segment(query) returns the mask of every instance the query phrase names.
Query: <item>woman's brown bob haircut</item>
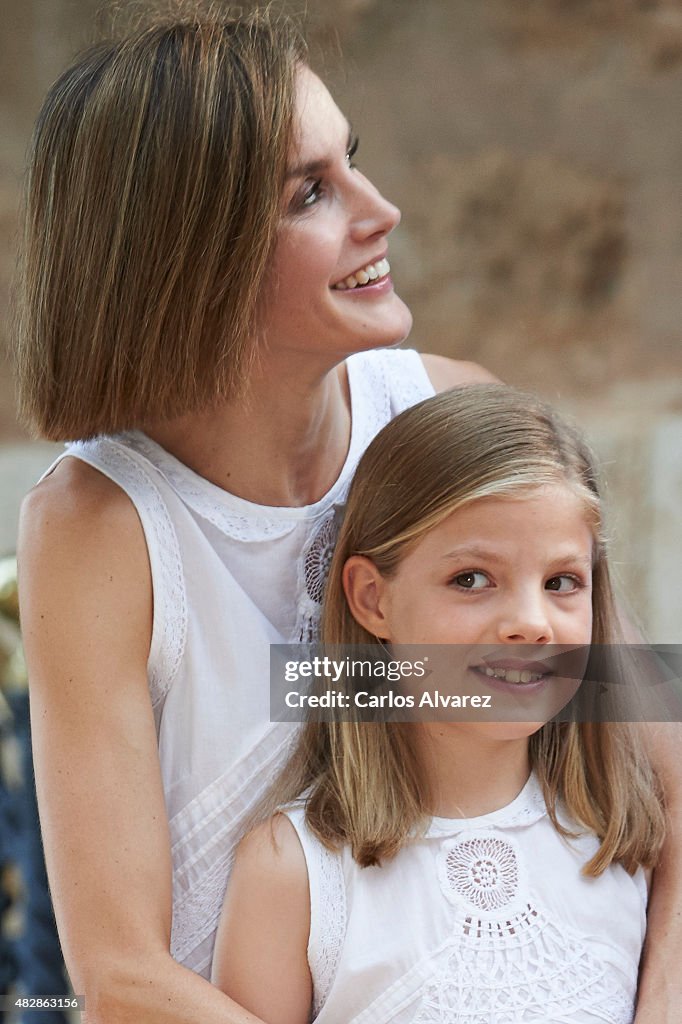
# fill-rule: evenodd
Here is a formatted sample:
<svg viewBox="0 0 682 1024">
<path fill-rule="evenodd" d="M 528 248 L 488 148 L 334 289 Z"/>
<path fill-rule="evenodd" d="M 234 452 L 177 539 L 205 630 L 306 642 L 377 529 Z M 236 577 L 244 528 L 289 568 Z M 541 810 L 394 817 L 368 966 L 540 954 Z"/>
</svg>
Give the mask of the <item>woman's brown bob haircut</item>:
<svg viewBox="0 0 682 1024">
<path fill-rule="evenodd" d="M 254 352 L 258 298 L 275 240 L 292 127 L 296 68 L 306 57 L 301 35 L 285 17 L 264 11 L 232 16 L 221 4 L 202 9 L 190 4 L 185 16 L 154 22 L 119 41 L 99 45 L 83 54 L 52 87 L 37 122 L 29 161 L 23 253 L 18 295 L 17 365 L 21 414 L 37 433 L 54 440 L 75 439 L 127 429 L 202 408 L 239 393 L 247 379 Z"/>
</svg>

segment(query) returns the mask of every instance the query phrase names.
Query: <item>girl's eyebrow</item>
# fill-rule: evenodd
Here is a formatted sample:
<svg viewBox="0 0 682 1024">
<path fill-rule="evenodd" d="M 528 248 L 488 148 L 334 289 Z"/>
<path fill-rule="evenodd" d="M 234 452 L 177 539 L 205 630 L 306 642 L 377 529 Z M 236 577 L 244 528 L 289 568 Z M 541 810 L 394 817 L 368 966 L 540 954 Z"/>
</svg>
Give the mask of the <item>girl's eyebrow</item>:
<svg viewBox="0 0 682 1024">
<path fill-rule="evenodd" d="M 441 561 L 447 561 L 465 558 L 481 559 L 490 562 L 502 562 L 506 560 L 505 553 L 498 553 L 491 549 L 476 545 L 472 545 L 454 549 L 441 556 Z M 569 564 L 579 564 L 592 567 L 592 560 L 581 552 L 570 549 L 559 553 L 556 557 L 551 559 L 551 565 L 560 567 Z"/>
<path fill-rule="evenodd" d="M 498 561 L 503 560 L 503 556 L 500 556 L 490 549 L 475 545 L 471 545 L 453 549 L 440 557 L 442 561 L 459 559 L 464 557 L 478 559 L 485 559 L 489 561 Z"/>
<path fill-rule="evenodd" d="M 328 157 L 301 164 L 296 165 L 288 169 L 285 176 L 287 181 L 293 178 L 302 177 L 315 176 L 327 170 L 330 166 L 332 162 L 331 158 Z M 346 151 L 351 147 L 353 140 L 353 133 L 351 123 L 347 121 L 348 129 L 346 147 Z"/>
</svg>

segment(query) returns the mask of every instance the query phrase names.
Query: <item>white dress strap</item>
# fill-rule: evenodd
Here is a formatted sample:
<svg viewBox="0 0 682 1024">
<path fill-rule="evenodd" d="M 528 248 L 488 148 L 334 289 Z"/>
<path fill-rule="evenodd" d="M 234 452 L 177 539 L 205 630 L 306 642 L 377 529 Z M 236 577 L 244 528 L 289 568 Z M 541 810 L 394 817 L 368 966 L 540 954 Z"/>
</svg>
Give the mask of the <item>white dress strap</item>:
<svg viewBox="0 0 682 1024">
<path fill-rule="evenodd" d="M 177 674 L 184 654 L 188 627 L 188 610 L 184 572 L 177 532 L 162 490 L 165 482 L 154 466 L 114 437 L 98 437 L 89 441 L 75 443 L 67 447 L 50 469 L 65 457 L 73 456 L 93 467 L 121 488 L 131 499 L 142 525 L 149 557 L 154 597 L 152 635 L 148 660 L 149 689 L 152 705 L 156 709 L 167 693 Z"/>
<path fill-rule="evenodd" d="M 311 832 L 305 820 L 305 811 L 302 806 L 284 810 L 296 831 L 305 856 L 308 875 L 310 896 L 310 919 L 311 923 L 307 955 L 313 983 L 313 1013 L 316 1017 L 322 1008 L 331 989 L 337 970 L 346 931 L 347 918 L 346 905 L 346 891 L 341 854 L 328 850 Z"/>
</svg>

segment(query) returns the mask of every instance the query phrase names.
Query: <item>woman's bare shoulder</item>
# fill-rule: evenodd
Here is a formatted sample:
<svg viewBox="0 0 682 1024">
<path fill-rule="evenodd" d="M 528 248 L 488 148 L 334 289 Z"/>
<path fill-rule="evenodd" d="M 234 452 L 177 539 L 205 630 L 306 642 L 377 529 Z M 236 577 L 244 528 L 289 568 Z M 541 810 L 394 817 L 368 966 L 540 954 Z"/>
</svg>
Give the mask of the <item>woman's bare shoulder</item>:
<svg viewBox="0 0 682 1024">
<path fill-rule="evenodd" d="M 115 544 L 119 554 L 130 546 L 132 556 L 138 556 L 144 543 L 141 525 L 132 501 L 118 485 L 96 469 L 77 458 L 67 457 L 57 464 L 53 470 L 28 493 L 22 504 L 20 523 L 20 541 L 25 549 L 46 544 L 51 549 L 73 548 L 75 555 L 86 547 L 91 555 L 93 547 L 103 546 L 110 551 Z"/>
<path fill-rule="evenodd" d="M 499 379 L 481 366 L 473 362 L 456 360 L 441 355 L 431 354 L 420 354 L 430 380 L 437 393 L 455 387 L 477 383 L 499 383 Z"/>
<path fill-rule="evenodd" d="M 96 606 L 114 634 L 121 615 L 134 609 L 136 628 L 132 629 L 139 642 L 126 641 L 131 651 L 138 648 L 146 659 L 151 628 L 151 574 L 143 529 L 133 503 L 123 490 L 97 470 L 74 458 L 66 458 L 26 496 L 21 509 L 17 549 L 22 612 L 28 627 L 35 614 L 47 615 L 63 629 L 76 625 L 81 617 L 81 628 L 93 630 L 92 609 Z M 115 642 L 116 636 L 106 638 L 106 643 Z"/>
</svg>

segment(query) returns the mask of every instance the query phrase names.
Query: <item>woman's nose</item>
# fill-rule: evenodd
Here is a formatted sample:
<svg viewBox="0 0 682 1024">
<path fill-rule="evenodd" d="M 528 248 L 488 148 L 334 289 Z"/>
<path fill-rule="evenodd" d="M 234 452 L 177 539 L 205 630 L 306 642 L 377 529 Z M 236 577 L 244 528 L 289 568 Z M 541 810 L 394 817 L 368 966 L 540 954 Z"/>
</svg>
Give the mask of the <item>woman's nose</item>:
<svg viewBox="0 0 682 1024">
<path fill-rule="evenodd" d="M 553 639 L 553 632 L 550 620 L 545 610 L 543 601 L 539 598 L 521 595 L 512 600 L 501 616 L 498 625 L 498 636 L 501 641 L 507 643 L 551 643 Z"/>
<path fill-rule="evenodd" d="M 375 235 L 380 236 L 387 235 L 399 224 L 401 217 L 400 210 L 383 196 L 375 186 L 358 170 L 354 168 L 353 173 L 356 185 L 355 204 L 351 233 L 355 241 L 363 241 Z"/>
</svg>

